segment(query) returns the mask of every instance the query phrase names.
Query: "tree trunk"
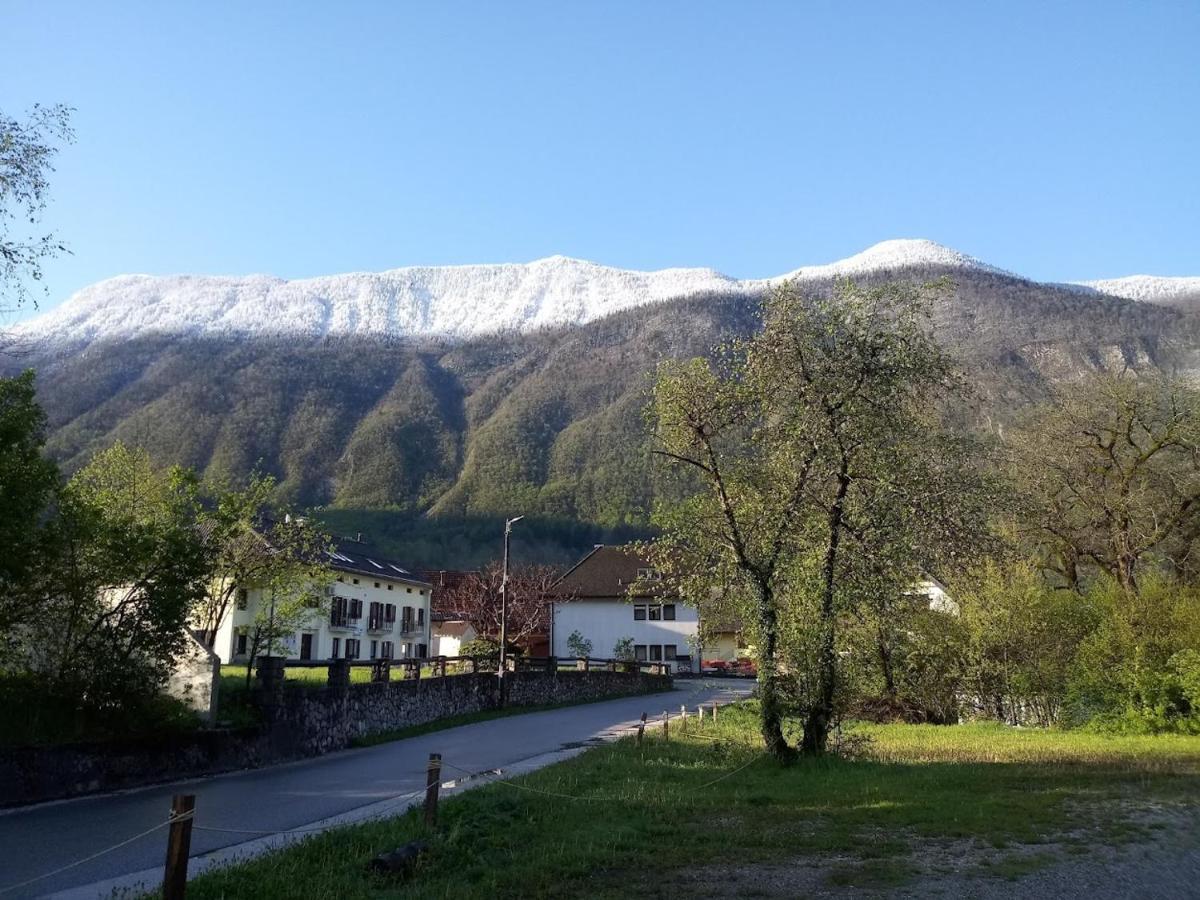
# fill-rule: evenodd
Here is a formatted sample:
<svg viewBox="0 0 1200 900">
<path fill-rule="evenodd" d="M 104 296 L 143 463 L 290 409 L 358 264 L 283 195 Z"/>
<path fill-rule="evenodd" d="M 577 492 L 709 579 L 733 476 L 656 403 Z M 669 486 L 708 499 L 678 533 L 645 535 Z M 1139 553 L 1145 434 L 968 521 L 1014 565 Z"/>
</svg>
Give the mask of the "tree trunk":
<svg viewBox="0 0 1200 900">
<path fill-rule="evenodd" d="M 760 621 L 763 637 L 763 645 L 759 661 L 758 681 L 760 698 L 760 728 L 766 750 L 779 761 L 787 761 L 795 754 L 787 743 L 782 731 L 782 706 L 780 698 L 777 655 L 778 647 L 777 620 L 772 591 L 766 587 L 760 587 Z"/>
<path fill-rule="evenodd" d="M 823 568 L 823 592 L 821 608 L 821 641 L 818 676 L 818 691 L 805 722 L 802 746 L 803 753 L 813 755 L 824 754 L 833 717 L 836 682 L 836 640 L 834 598 L 835 577 L 845 500 L 850 483 L 847 460 L 843 460 L 838 476 L 838 488 L 829 515 L 827 548 Z"/>
<path fill-rule="evenodd" d="M 878 640 L 877 650 L 880 661 L 882 674 L 884 679 L 885 693 L 889 700 L 894 700 L 896 696 L 896 689 L 894 671 L 892 663 L 892 653 L 885 638 L 880 636 Z"/>
</svg>

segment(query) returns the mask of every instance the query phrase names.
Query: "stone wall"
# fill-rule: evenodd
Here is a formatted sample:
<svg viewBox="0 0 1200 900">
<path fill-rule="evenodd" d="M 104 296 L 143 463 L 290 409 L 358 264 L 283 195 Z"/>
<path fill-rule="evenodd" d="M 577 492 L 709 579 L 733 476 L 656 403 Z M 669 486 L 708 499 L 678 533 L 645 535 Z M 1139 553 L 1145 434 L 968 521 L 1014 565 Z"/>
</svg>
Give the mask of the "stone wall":
<svg viewBox="0 0 1200 900">
<path fill-rule="evenodd" d="M 269 676 L 255 694 L 265 723 L 260 727 L 234 730 L 215 729 L 156 738 L 42 747 L 0 749 L 0 806 L 11 806 L 259 766 L 345 749 L 357 739 L 455 716 L 497 708 L 501 705 L 496 673 L 452 675 L 440 678 L 349 684 L 348 669 L 339 665 L 330 685 L 317 688 Z M 672 686 L 670 675 L 592 671 L 519 671 L 506 674 L 506 690 L 509 706 L 536 706 L 577 703 L 667 690 Z"/>
</svg>

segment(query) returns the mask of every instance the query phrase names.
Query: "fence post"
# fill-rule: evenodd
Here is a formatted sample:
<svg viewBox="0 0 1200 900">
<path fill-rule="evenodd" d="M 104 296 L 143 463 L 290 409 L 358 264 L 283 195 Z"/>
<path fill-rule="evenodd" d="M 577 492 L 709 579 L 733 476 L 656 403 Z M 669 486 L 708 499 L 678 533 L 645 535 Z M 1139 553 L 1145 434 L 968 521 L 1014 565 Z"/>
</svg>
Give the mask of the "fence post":
<svg viewBox="0 0 1200 900">
<path fill-rule="evenodd" d="M 557 674 L 558 666 L 557 656 L 552 655 L 547 657 L 547 672 L 550 674 Z"/>
<path fill-rule="evenodd" d="M 681 705 L 680 709 L 681 727 L 682 731 L 686 731 L 687 720 L 687 716 L 686 705 Z"/>
<path fill-rule="evenodd" d="M 712 709 L 712 715 L 713 723 L 716 724 L 717 720 L 718 702 L 713 700 Z"/>
<path fill-rule="evenodd" d="M 667 712 L 664 709 L 662 718 L 664 742 L 669 740 L 669 717 Z"/>
<path fill-rule="evenodd" d="M 424 820 L 426 825 L 431 826 L 436 824 L 438 799 L 440 785 L 441 753 L 431 753 L 428 760 L 426 793 L 424 805 Z"/>
<path fill-rule="evenodd" d="M 698 705 L 697 710 L 697 714 L 699 726 L 702 728 L 704 720 L 704 709 L 702 705 Z"/>
<path fill-rule="evenodd" d="M 638 726 L 636 742 L 640 746 L 642 742 L 647 716 L 645 712 L 643 712 Z"/>
<path fill-rule="evenodd" d="M 344 658 L 330 659 L 327 672 L 327 684 L 331 688 L 348 691 L 350 683 L 350 668 L 349 660 Z"/>
<path fill-rule="evenodd" d="M 438 666 L 440 677 L 446 677 L 446 670 L 447 666 L 446 657 L 442 655 L 438 657 Z"/>
<path fill-rule="evenodd" d="M 173 795 L 171 807 L 171 822 L 169 826 L 162 892 L 163 900 L 183 900 L 186 892 L 188 859 L 190 852 L 190 840 L 195 802 L 195 795 Z"/>
</svg>

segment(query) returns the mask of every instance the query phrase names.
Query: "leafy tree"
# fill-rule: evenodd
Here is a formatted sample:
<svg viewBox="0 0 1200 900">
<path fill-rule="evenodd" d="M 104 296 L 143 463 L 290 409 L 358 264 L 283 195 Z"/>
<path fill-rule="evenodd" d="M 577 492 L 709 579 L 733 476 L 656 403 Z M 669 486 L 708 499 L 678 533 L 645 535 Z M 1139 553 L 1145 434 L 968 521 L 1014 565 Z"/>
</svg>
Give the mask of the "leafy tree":
<svg viewBox="0 0 1200 900">
<path fill-rule="evenodd" d="M 326 561 L 324 550 L 328 545 L 328 539 L 306 521 L 291 519 L 272 528 L 266 550 L 272 561 L 256 570 L 257 581 L 250 583 L 260 590 L 261 602 L 257 604 L 253 621 L 248 627 L 247 651 L 248 655 L 247 680 L 248 685 L 255 660 L 262 655 L 286 655 L 293 649 L 291 643 L 298 631 L 329 615 L 329 602 L 325 596 L 325 589 L 333 580 L 333 574 Z"/>
<path fill-rule="evenodd" d="M 83 708 L 119 710 L 126 704 L 153 696 L 165 681 L 174 660 L 185 644 L 187 620 L 196 601 L 203 595 L 207 553 L 195 526 L 197 508 L 194 479 L 182 469 L 156 470 L 145 452 L 118 444 L 97 456 L 62 489 L 57 517 L 48 525 L 35 576 L 25 584 L 24 599 L 38 609 L 38 615 L 20 628 L 19 646 L 23 648 L 23 668 L 44 680 L 50 692 L 75 697 Z"/>
<path fill-rule="evenodd" d="M 1028 499 L 1025 519 L 1029 532 L 1051 569 L 1070 587 L 1079 587 L 1086 572 L 1099 570 L 1115 579 L 1127 593 L 1137 593 L 1139 574 L 1147 560 L 1169 560 L 1182 570 L 1189 569 L 1192 544 L 1200 531 L 1200 392 L 1181 380 L 1159 375 L 1142 377 L 1126 374 L 1118 376 L 1102 375 L 1056 388 L 1051 402 L 1031 415 L 1009 438 L 1013 473 Z"/>
<path fill-rule="evenodd" d="M 66 251 L 66 247 L 54 233 L 31 235 L 14 231 L 14 223 L 20 222 L 24 226 L 37 226 L 47 203 L 49 187 L 48 175 L 53 172 L 53 160 L 58 151 L 57 143 L 70 143 L 74 136 L 70 124 L 70 109 L 62 105 L 48 106 L 35 105 L 22 120 L 0 113 L 0 293 L 10 310 L 20 307 L 30 296 L 26 280 L 40 281 L 43 275 L 42 262 Z"/>
<path fill-rule="evenodd" d="M 977 477 L 953 450 L 955 443 L 936 415 L 938 403 L 963 391 L 955 366 L 929 335 L 929 307 L 942 288 L 894 283 L 868 289 L 843 281 L 831 297 L 806 298 L 786 284 L 765 301 L 763 333 L 732 345 L 716 364 L 704 359 L 667 363 L 658 371 L 652 416 L 658 452 L 694 489 L 683 503 L 661 506 L 655 516 L 664 533 L 649 551 L 683 594 L 712 618 L 727 618 L 731 608 L 752 631 L 758 651 L 763 742 L 777 758 L 791 755 L 781 727 L 785 688 L 781 659 L 788 653 L 791 683 L 805 713 L 803 750 L 814 754 L 824 750 L 836 710 L 839 613 L 854 607 L 858 587 L 909 583 L 941 552 L 939 539 L 950 537 L 947 552 L 969 549 L 978 539 L 981 488 Z"/>
<path fill-rule="evenodd" d="M 0 517 L 0 633 L 5 632 L 30 612 L 29 607 L 20 601 L 19 586 L 36 565 L 44 520 L 58 484 L 58 473 L 55 464 L 41 455 L 44 439 L 45 415 L 36 401 L 33 371 L 28 371 L 15 378 L 0 378 L 0 509 L 3 513 Z"/>
<path fill-rule="evenodd" d="M 585 638 L 581 632 L 574 629 L 568 637 L 566 644 L 568 649 L 575 657 L 580 658 L 590 657 L 593 649 L 593 643 L 589 640 Z"/>
<path fill-rule="evenodd" d="M 617 660 L 630 661 L 635 659 L 634 642 L 633 638 L 628 636 L 619 639 L 614 645 L 612 652 L 612 658 Z"/>
<path fill-rule="evenodd" d="M 441 592 L 438 600 L 439 612 L 468 623 L 480 637 L 499 639 L 501 608 L 501 585 L 503 581 L 503 568 L 500 562 L 491 562 L 480 571 L 468 573 Z M 507 586 L 507 638 L 510 644 L 519 646 L 535 635 L 545 634 L 549 627 L 549 606 L 553 587 L 558 578 L 558 570 L 548 566 L 523 566 L 510 569 Z"/>
<path fill-rule="evenodd" d="M 1060 723 L 1078 648 L 1098 626 L 1100 612 L 1093 598 L 1053 586 L 1042 577 L 1033 562 L 1016 559 L 1000 563 L 990 560 L 959 581 L 957 597 L 967 635 L 968 660 L 967 693 L 987 716 L 1017 724 L 1027 720 L 1045 726 Z"/>
<path fill-rule="evenodd" d="M 207 646 L 212 647 L 218 630 L 230 611 L 240 589 L 275 589 L 276 600 L 291 609 L 292 598 L 299 596 L 301 605 L 309 600 L 308 585 L 324 587 L 330 579 L 326 556 L 331 547 L 330 538 L 316 523 L 275 503 L 276 483 L 272 477 L 254 472 L 244 487 L 232 488 L 214 482 L 206 486 L 208 508 L 201 520 L 210 555 L 210 572 L 205 596 L 196 611 L 195 620 Z M 253 632 L 269 643 L 275 630 L 268 622 Z M 277 602 L 277 613 L 283 607 Z"/>
</svg>

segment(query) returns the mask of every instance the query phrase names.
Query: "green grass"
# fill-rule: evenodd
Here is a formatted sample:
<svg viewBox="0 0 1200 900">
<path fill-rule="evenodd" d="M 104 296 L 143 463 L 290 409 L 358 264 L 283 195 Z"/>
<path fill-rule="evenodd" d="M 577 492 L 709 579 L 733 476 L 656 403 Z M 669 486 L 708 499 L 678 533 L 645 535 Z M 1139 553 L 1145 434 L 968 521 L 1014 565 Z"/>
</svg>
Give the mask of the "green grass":
<svg viewBox="0 0 1200 900">
<path fill-rule="evenodd" d="M 829 886 L 876 887 L 902 884 L 914 877 L 917 850 L 967 840 L 986 849 L 1041 844 L 1091 828 L 1096 840 L 1130 839 L 1139 832 L 1122 821 L 1112 801 L 1130 796 L 1192 802 L 1200 801 L 1200 738 L 1135 738 L 1006 729 L 1000 726 L 864 726 L 858 731 L 871 739 L 854 759 L 830 757 L 781 766 L 760 754 L 753 703 L 723 709 L 719 722 L 697 735 L 695 719 L 685 740 L 674 727 L 670 742 L 651 736 L 639 747 L 629 738 L 505 784 L 488 785 L 443 802 L 438 828 L 427 831 L 415 813 L 315 836 L 283 851 L 199 878 L 189 887 L 189 897 L 273 896 L 406 897 L 621 897 L 636 893 L 673 894 L 671 878 L 703 868 L 719 883 L 722 868 L 807 859 L 830 860 L 823 876 Z M 415 875 L 403 881 L 368 873 L 371 857 L 416 838 L 429 839 L 432 848 Z M 1040 851 L 1022 861 L 1014 857 L 993 867 L 1001 877 L 1011 877 L 1043 863 Z"/>
</svg>

